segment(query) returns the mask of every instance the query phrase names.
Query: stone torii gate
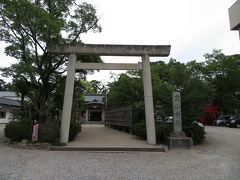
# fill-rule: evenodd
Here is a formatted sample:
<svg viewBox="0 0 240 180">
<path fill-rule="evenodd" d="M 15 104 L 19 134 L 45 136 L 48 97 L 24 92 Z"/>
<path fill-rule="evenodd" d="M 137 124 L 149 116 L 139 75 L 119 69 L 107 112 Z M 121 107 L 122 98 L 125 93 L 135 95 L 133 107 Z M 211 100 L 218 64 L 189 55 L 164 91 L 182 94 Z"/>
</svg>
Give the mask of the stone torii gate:
<svg viewBox="0 0 240 180">
<path fill-rule="evenodd" d="M 147 136 L 147 140 L 149 144 L 156 144 L 156 138 L 155 127 L 154 114 L 153 103 L 152 86 L 151 77 L 150 62 L 149 57 L 165 57 L 169 55 L 171 46 L 169 45 L 123 45 L 89 44 L 76 44 L 72 45 L 54 45 L 48 47 L 48 52 L 59 54 L 69 54 L 68 67 L 67 77 L 66 82 L 65 88 L 63 108 L 61 124 L 60 137 L 60 143 L 68 143 L 69 132 L 71 115 L 73 94 L 75 74 L 75 69 L 94 69 L 115 70 L 119 70 L 142 69 L 143 71 L 144 96 L 145 108 L 146 124 Z M 77 62 L 77 54 L 88 55 L 111 56 L 142 56 L 142 64 L 130 64 L 108 63 L 85 63 Z"/>
</svg>

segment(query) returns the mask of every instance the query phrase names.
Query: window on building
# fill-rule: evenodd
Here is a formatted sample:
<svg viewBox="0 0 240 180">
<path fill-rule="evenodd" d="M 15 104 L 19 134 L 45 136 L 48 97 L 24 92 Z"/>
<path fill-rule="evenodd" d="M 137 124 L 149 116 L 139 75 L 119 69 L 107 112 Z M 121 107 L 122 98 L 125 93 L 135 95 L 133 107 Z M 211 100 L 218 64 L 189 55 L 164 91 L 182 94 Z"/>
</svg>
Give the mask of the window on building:
<svg viewBox="0 0 240 180">
<path fill-rule="evenodd" d="M 0 118 L 6 118 L 6 112 L 0 112 Z"/>
</svg>

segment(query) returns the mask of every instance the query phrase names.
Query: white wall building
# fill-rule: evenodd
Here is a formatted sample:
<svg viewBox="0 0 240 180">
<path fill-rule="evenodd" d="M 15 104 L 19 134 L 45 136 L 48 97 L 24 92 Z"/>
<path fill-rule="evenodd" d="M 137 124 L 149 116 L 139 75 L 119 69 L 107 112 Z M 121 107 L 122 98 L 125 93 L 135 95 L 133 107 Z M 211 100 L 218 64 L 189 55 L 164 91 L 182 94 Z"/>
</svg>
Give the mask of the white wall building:
<svg viewBox="0 0 240 180">
<path fill-rule="evenodd" d="M 15 111 L 19 110 L 21 106 L 21 104 L 19 100 L 18 101 L 19 97 L 18 97 L 15 92 L 4 91 L 0 91 L 0 124 L 7 124 L 11 120 L 12 114 Z"/>
</svg>

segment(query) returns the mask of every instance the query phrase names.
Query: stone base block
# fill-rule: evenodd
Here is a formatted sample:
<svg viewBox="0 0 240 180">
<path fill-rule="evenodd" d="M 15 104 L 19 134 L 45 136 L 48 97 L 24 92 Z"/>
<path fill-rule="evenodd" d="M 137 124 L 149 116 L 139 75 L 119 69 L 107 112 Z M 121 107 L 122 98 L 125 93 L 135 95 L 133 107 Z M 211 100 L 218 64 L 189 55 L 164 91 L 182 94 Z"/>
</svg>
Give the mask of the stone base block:
<svg viewBox="0 0 240 180">
<path fill-rule="evenodd" d="M 193 138 L 185 137 L 168 137 L 169 145 L 169 149 L 178 149 L 176 148 L 190 149 L 193 144 L 192 139 Z"/>
</svg>

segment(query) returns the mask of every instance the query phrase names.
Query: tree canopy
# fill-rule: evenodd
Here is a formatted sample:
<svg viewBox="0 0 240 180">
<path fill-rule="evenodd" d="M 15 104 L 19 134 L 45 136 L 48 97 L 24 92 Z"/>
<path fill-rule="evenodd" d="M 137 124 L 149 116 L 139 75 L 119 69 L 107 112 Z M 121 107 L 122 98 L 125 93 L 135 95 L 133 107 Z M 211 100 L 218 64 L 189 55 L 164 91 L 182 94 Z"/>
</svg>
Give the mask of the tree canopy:
<svg viewBox="0 0 240 180">
<path fill-rule="evenodd" d="M 9 68 L 2 68 L 3 76 L 7 77 L 11 76 L 16 87 L 16 90 L 26 92 L 26 94 L 31 100 L 34 107 L 38 114 L 41 121 L 46 121 L 48 112 L 52 108 L 53 100 L 52 94 L 57 91 L 56 90 L 57 85 L 64 79 L 64 73 L 66 70 L 66 64 L 68 57 L 61 55 L 53 55 L 47 52 L 47 47 L 49 43 L 66 43 L 70 44 L 77 43 L 82 43 L 81 38 L 81 34 L 91 31 L 100 33 L 101 29 L 95 8 L 91 4 L 85 3 L 78 4 L 73 0 L 10 0 L 2 0 L 0 3 L 0 40 L 5 42 L 9 45 L 5 49 L 6 54 L 17 59 L 18 63 L 14 64 Z M 92 56 L 93 57 L 84 56 L 80 59 L 92 61 L 101 61 L 100 57 Z"/>
<path fill-rule="evenodd" d="M 236 55 L 228 56 L 224 55 L 220 50 L 213 50 L 212 54 L 205 54 L 206 61 L 203 73 L 205 80 L 211 84 L 213 86 L 215 94 L 214 102 L 213 103 L 217 105 L 221 110 L 222 113 L 227 114 L 231 114 L 235 113 L 235 110 L 240 108 L 238 93 L 240 90 L 240 85 L 239 81 L 240 75 L 240 55 Z"/>
<path fill-rule="evenodd" d="M 178 62 L 174 59 L 170 59 L 168 63 L 161 61 L 151 63 L 153 91 L 153 96 L 155 113 L 159 113 L 162 118 L 172 115 L 172 92 L 177 90 L 181 92 L 182 100 L 182 114 L 184 120 L 192 119 L 189 121 L 196 120 L 202 112 L 204 106 L 211 105 L 217 106 L 222 114 L 231 114 L 235 113 L 235 110 L 240 108 L 239 98 L 240 88 L 239 78 L 240 74 L 240 64 L 239 66 L 240 55 L 225 56 L 220 50 L 213 50 L 213 52 L 209 54 L 205 54 L 206 62 L 200 62 L 192 61 L 185 63 Z M 143 90 L 142 75 L 141 71 L 130 71 L 125 74 L 120 75 L 118 80 L 109 84 L 108 103 L 114 106 L 119 106 L 127 103 L 130 104 L 143 104 Z"/>
</svg>

